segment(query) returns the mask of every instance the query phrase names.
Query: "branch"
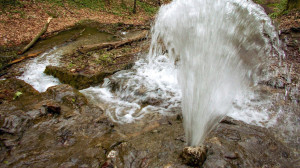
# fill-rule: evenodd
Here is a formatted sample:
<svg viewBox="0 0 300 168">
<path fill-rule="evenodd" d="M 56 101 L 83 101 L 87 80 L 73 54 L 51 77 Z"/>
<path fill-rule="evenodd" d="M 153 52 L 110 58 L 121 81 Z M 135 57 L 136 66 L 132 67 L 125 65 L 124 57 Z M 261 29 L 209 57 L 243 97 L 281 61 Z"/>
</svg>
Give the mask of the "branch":
<svg viewBox="0 0 300 168">
<path fill-rule="evenodd" d="M 29 54 L 25 56 L 23 56 L 19 58 L 12 61 L 6 65 L 0 68 L 0 72 L 1 71 L 13 65 L 14 64 L 18 63 L 25 59 L 34 57 L 38 56 L 41 52 L 37 52 L 39 53 L 35 53 Z M 0 77 L 2 76 L 1 74 Z"/>
<path fill-rule="evenodd" d="M 47 22 L 44 27 L 39 34 L 37 34 L 35 38 L 25 47 L 18 53 L 20 55 L 24 53 L 34 45 L 40 37 L 41 36 L 46 32 L 50 22 L 51 22 L 52 18 L 53 17 L 49 17 L 47 21 Z"/>
<path fill-rule="evenodd" d="M 86 45 L 81 47 L 76 51 L 79 51 L 81 53 L 86 53 L 92 51 L 101 49 L 106 48 L 111 48 L 109 49 L 116 48 L 138 41 L 145 39 L 148 33 L 148 32 L 146 29 L 139 34 L 133 37 L 126 39 L 128 40 L 114 42 L 98 43 L 100 44 Z"/>
</svg>

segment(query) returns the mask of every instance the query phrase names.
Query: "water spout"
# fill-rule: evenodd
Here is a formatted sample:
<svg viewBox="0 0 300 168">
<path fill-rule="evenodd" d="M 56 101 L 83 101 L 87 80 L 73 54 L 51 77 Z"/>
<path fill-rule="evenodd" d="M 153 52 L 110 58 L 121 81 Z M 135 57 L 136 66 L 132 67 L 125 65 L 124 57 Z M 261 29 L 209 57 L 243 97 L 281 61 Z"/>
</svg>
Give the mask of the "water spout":
<svg viewBox="0 0 300 168">
<path fill-rule="evenodd" d="M 255 84 L 266 63 L 267 56 L 271 54 L 271 51 L 279 51 L 280 42 L 270 19 L 264 12 L 262 8 L 250 1 L 242 0 L 218 0 L 214 1 L 208 0 L 175 0 L 169 4 L 161 7 L 152 30 L 152 40 L 148 59 L 151 64 L 155 60 L 162 55 L 167 55 L 179 69 L 178 74 L 178 79 L 182 92 L 182 107 L 185 132 L 188 145 L 196 146 L 202 143 L 207 135 L 227 113 L 237 95 L 241 93 L 251 84 Z"/>
</svg>

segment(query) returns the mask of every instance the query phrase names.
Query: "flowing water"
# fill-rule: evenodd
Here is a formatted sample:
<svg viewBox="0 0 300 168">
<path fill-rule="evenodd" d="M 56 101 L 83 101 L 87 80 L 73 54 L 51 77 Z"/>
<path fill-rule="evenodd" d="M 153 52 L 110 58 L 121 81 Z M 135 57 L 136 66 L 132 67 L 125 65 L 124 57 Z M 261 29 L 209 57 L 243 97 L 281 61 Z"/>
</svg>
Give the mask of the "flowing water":
<svg viewBox="0 0 300 168">
<path fill-rule="evenodd" d="M 280 108 L 276 108 L 272 105 L 273 97 L 262 94 L 257 84 L 261 81 L 269 79 L 277 74 L 270 73 L 268 68 L 270 64 L 268 57 L 284 58 L 284 54 L 280 48 L 281 45 L 276 32 L 269 17 L 265 14 L 262 8 L 251 1 L 241 0 L 175 0 L 169 4 L 161 7 L 152 30 L 152 39 L 149 53 L 141 56 L 132 69 L 119 72 L 106 79 L 102 85 L 81 90 L 94 103 L 104 109 L 114 122 L 122 123 L 131 123 L 143 118 L 150 119 L 158 115 L 173 115 L 182 112 L 188 145 L 199 145 L 204 141 L 205 137 L 218 123 L 226 115 L 250 124 L 268 127 L 272 127 L 278 121 L 278 115 L 283 116 Z M 21 78 L 31 84 L 40 91 L 44 91 L 51 85 L 58 84 L 58 81 L 50 80 L 45 80 L 34 83 L 40 79 L 45 75 L 38 76 L 42 71 L 35 74 L 28 74 L 35 71 L 36 65 L 40 66 L 37 59 L 32 62 L 33 66 Z M 44 68 L 54 54 L 50 54 L 40 69 Z M 279 99 L 285 99 L 285 96 L 278 95 Z"/>
<path fill-rule="evenodd" d="M 262 8 L 250 1 L 236 0 L 219 0 L 215 1 L 203 0 L 189 0 L 185 1 L 175 0 L 170 4 L 161 8 L 153 28 L 152 43 L 152 47 L 150 53 L 151 60 L 155 60 L 156 57 L 167 51 L 166 55 L 176 63 L 179 70 L 178 77 L 179 84 L 182 92 L 182 109 L 184 124 L 187 140 L 189 145 L 198 145 L 203 142 L 205 137 L 215 126 L 229 111 L 232 105 L 235 100 L 245 99 L 249 86 L 254 85 L 260 80 L 260 74 L 264 73 L 266 64 L 267 57 L 271 54 L 271 50 L 275 51 L 282 57 L 282 53 L 279 49 L 280 42 L 268 16 L 265 14 Z"/>
<path fill-rule="evenodd" d="M 30 84 L 37 90 L 40 92 L 42 92 L 46 91 L 48 87 L 54 86 L 60 83 L 58 79 L 54 78 L 53 76 L 47 75 L 43 73 L 47 65 L 59 66 L 59 58 L 61 54 L 57 49 L 56 47 L 48 52 L 46 52 L 40 56 L 30 61 L 24 72 L 22 76 L 18 78 L 21 79 Z"/>
</svg>

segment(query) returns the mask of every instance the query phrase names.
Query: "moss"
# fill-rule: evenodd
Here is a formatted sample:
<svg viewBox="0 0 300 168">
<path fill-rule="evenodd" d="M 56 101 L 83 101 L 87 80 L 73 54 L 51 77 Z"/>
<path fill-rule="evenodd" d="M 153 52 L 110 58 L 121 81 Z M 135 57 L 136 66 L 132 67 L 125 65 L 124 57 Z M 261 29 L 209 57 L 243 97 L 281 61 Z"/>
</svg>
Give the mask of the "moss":
<svg viewBox="0 0 300 168">
<path fill-rule="evenodd" d="M 29 104 L 33 101 L 40 98 L 40 96 L 39 92 L 35 90 L 32 86 L 26 83 L 22 80 L 20 80 L 15 78 L 11 78 L 9 79 L 0 81 L 0 102 L 2 102 L 2 100 L 11 101 L 15 101 L 22 102 L 22 104 L 23 106 Z"/>
<path fill-rule="evenodd" d="M 265 4 L 265 0 L 254 0 L 255 3 L 261 4 Z"/>
<path fill-rule="evenodd" d="M 100 72 L 93 75 L 89 75 L 76 73 L 72 73 L 63 68 L 52 66 L 47 66 L 44 72 L 45 73 L 49 75 L 51 75 L 57 78 L 63 83 L 68 84 L 72 86 L 77 89 L 83 89 L 88 87 L 94 84 L 102 83 L 104 78 L 107 76 L 112 74 L 112 72 Z"/>
<path fill-rule="evenodd" d="M 0 46 L 0 56 L 1 54 L 0 61 L 0 68 L 1 70 L 2 66 L 4 66 L 8 64 L 10 62 L 20 57 L 17 53 L 17 51 L 18 51 L 20 47 L 14 47 Z"/>
</svg>

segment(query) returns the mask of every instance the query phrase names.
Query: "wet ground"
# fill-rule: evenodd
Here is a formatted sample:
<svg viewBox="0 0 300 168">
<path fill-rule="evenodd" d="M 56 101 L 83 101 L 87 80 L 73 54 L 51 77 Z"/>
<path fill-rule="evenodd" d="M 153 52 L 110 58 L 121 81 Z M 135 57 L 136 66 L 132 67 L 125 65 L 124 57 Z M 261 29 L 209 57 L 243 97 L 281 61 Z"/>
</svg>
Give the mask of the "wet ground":
<svg viewBox="0 0 300 168">
<path fill-rule="evenodd" d="M 183 128 L 181 110 L 177 108 L 169 109 L 170 115 L 162 114 L 154 110 L 145 114 L 142 119 L 131 123 L 122 123 L 114 122 L 106 112 L 107 104 L 104 102 L 96 104 L 73 87 L 66 84 L 60 84 L 49 88 L 44 92 L 39 92 L 30 85 L 14 77 L 22 75 L 31 60 L 27 60 L 8 69 L 8 74 L 2 77 L 0 83 L 0 167 L 135 167 L 188 167 L 182 160 L 180 155 L 186 143 Z M 300 116 L 299 107 L 299 92 L 286 91 L 285 86 L 292 86 L 297 84 L 299 79 L 299 54 L 297 48 L 300 44 L 293 44 L 299 37 L 299 31 L 290 30 L 284 34 L 289 42 L 287 46 L 287 59 L 286 64 L 292 70 L 291 83 L 284 74 L 272 80 L 261 83 L 258 90 L 265 97 L 280 97 L 272 99 L 273 108 L 281 108 L 281 111 L 290 113 L 289 118 L 285 115 L 275 117 L 278 127 L 257 126 L 227 117 L 221 122 L 217 128 L 210 133 L 205 142 L 208 149 L 207 159 L 202 167 L 299 167 L 299 121 Z M 58 45 L 64 53 L 60 54 L 58 67 L 62 68 L 63 73 L 74 74 L 80 74 L 84 73 L 93 74 L 100 71 L 102 66 L 107 66 L 112 63 L 108 58 L 126 57 L 126 64 L 133 63 L 147 47 L 147 41 L 141 41 L 107 51 L 103 49 L 82 55 L 72 52 L 79 46 L 86 44 L 85 40 L 90 39 L 91 44 L 123 39 L 124 32 L 138 32 L 146 28 L 135 29 L 127 25 L 121 25 L 104 31 L 101 26 L 81 27 L 64 32 L 45 41 L 41 41 L 31 52 L 41 50 L 45 51 Z M 159 100 L 150 99 L 140 104 L 142 106 L 164 104 Z M 120 81 L 115 81 L 115 85 L 110 85 L 114 90 Z M 144 94 L 144 90 L 140 90 L 134 94 Z M 98 41 L 100 36 L 105 41 Z M 124 63 L 124 59 L 120 59 L 120 63 Z M 287 126 L 288 122 L 293 124 Z M 110 76 L 111 82 L 114 79 Z"/>
</svg>

